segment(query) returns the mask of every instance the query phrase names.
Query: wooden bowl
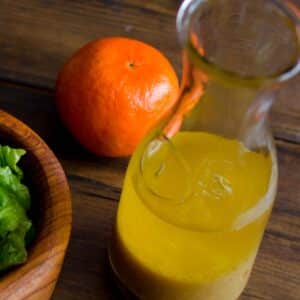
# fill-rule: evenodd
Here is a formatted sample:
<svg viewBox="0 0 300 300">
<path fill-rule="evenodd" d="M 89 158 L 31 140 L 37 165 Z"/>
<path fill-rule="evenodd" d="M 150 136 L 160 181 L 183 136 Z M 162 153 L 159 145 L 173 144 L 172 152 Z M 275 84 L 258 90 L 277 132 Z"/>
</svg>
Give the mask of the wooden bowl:
<svg viewBox="0 0 300 300">
<path fill-rule="evenodd" d="M 32 195 L 32 218 L 37 230 L 37 236 L 31 247 L 28 250 L 28 261 L 23 265 L 19 266 L 4 274 L 0 279 L 0 299 L 11 300 L 18 300 L 22 299 L 31 300 L 45 300 L 50 299 L 60 272 L 69 240 L 71 228 L 72 213 L 70 192 L 66 177 L 62 168 L 55 156 L 42 139 L 23 123 L 5 112 L 0 110 L 0 143 L 16 147 L 20 147 L 25 149 L 27 153 L 21 160 L 21 166 L 24 171 L 24 179 L 29 188 Z"/>
</svg>

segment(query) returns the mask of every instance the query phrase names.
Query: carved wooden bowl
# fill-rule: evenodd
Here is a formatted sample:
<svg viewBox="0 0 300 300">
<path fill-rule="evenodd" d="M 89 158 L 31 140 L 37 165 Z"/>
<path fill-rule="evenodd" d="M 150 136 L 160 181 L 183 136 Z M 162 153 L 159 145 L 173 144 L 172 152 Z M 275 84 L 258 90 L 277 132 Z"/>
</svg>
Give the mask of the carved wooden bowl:
<svg viewBox="0 0 300 300">
<path fill-rule="evenodd" d="M 62 168 L 55 156 L 42 139 L 23 123 L 5 112 L 0 110 L 0 144 L 5 144 L 16 147 L 22 147 L 28 152 L 21 160 L 20 164 L 24 172 L 24 179 L 30 190 L 32 197 L 32 218 L 37 230 L 37 237 L 28 250 L 28 259 L 26 263 L 11 270 L 0 276 L 0 300 L 18 300 L 22 299 L 31 300 L 45 300 L 50 299 L 60 272 L 69 240 L 71 228 L 72 213 L 70 192 L 66 177 Z"/>
</svg>

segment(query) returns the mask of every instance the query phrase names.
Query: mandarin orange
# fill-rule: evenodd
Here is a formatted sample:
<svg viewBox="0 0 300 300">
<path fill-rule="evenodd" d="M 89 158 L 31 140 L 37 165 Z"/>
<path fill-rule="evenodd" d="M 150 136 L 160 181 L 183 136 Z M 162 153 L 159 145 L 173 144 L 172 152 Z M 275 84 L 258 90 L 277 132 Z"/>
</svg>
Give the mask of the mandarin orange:
<svg viewBox="0 0 300 300">
<path fill-rule="evenodd" d="M 178 93 L 178 82 L 175 72 L 166 58 L 156 49 L 151 46 L 136 40 L 118 37 L 113 37 L 92 41 L 77 52 L 66 62 L 59 74 L 56 86 L 56 102 L 61 118 L 66 126 L 78 141 L 90 151 L 98 155 L 111 156 L 127 156 L 132 154 L 137 145 L 144 135 L 171 110 L 176 101 Z"/>
</svg>

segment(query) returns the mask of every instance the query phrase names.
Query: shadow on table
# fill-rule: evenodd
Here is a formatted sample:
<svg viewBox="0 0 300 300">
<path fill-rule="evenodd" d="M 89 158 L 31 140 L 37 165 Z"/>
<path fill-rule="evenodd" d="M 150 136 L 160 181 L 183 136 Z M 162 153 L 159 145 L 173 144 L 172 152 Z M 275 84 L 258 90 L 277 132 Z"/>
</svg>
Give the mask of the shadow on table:
<svg viewBox="0 0 300 300">
<path fill-rule="evenodd" d="M 113 272 L 110 265 L 108 256 L 107 254 L 107 259 L 105 264 L 105 268 L 108 275 L 105 279 L 106 286 L 112 291 L 112 300 L 139 300 L 137 297 L 130 293 L 118 279 Z"/>
</svg>

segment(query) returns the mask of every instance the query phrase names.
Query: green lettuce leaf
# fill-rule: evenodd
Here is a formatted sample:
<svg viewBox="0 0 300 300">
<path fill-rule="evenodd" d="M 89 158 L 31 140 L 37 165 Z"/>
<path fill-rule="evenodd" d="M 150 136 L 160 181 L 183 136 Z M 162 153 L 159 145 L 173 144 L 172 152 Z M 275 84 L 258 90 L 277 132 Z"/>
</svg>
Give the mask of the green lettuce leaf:
<svg viewBox="0 0 300 300">
<path fill-rule="evenodd" d="M 13 266 L 24 263 L 26 261 L 27 257 L 27 252 L 25 246 L 24 237 L 25 239 L 24 229 L 20 228 L 18 228 L 20 229 L 9 233 L 4 240 L 0 242 L 0 271 L 2 271 L 12 266 Z"/>
<path fill-rule="evenodd" d="M 4 146 L 0 145 L 0 166 L 3 167 L 7 166 L 11 169 L 20 180 L 23 178 L 23 173 L 21 169 L 17 166 L 17 164 L 23 155 L 25 155 L 26 151 L 22 149 L 15 149 L 8 146 Z"/>
<path fill-rule="evenodd" d="M 17 175 L 16 176 L 10 168 L 11 167 L 5 166 L 7 167 L 0 167 L 0 185 L 11 191 L 16 197 L 19 202 L 26 211 L 30 208 L 31 201 L 30 196 L 30 194 L 28 188 L 24 185 L 23 185 Z"/>
<path fill-rule="evenodd" d="M 27 257 L 26 245 L 27 233 L 32 229 L 32 223 L 27 216 L 26 212 L 29 210 L 31 202 L 30 195 L 28 188 L 20 182 L 23 177 L 23 172 L 17 165 L 20 159 L 25 153 L 25 151 L 20 149 L 14 149 L 7 146 L 0 146 L 0 271 L 4 270 L 12 266 L 20 264 L 25 262 Z"/>
</svg>

